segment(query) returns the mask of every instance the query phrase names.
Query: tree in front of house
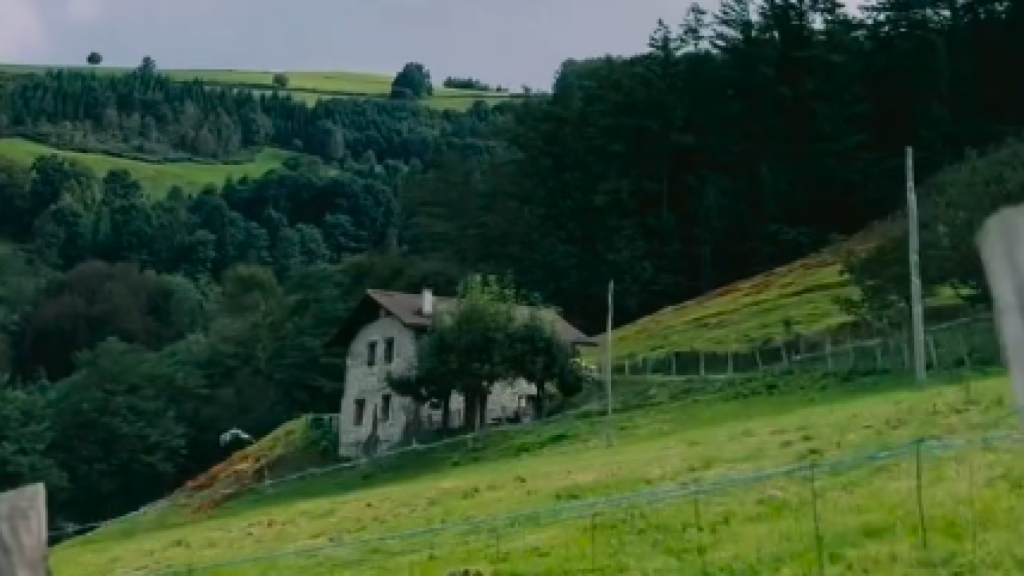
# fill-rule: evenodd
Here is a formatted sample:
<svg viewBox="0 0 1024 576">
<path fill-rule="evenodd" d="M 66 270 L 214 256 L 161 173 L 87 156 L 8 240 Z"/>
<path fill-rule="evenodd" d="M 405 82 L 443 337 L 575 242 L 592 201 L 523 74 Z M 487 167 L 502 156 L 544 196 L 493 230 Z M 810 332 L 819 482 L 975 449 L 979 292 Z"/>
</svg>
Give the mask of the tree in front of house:
<svg viewBox="0 0 1024 576">
<path fill-rule="evenodd" d="M 571 398 L 582 391 L 586 377 L 581 366 L 574 361 L 576 354 L 570 345 L 565 344 L 556 333 L 549 318 L 545 317 L 544 312 L 533 309 L 525 320 L 518 322 L 511 331 L 506 349 L 507 361 L 511 373 L 529 382 L 536 383 L 538 388 L 536 412 L 539 417 L 543 416 L 547 409 L 545 402 L 552 391 L 562 398 Z M 554 390 L 547 390 L 548 385 L 553 386 Z"/>
<path fill-rule="evenodd" d="M 393 378 L 390 384 L 396 393 L 413 399 L 420 405 L 434 400 L 442 405 L 442 428 L 448 428 L 448 408 L 453 392 L 461 393 L 465 403 L 466 424 L 478 433 L 485 427 L 488 399 L 497 384 L 521 378 L 536 385 L 540 403 L 550 391 L 566 397 L 573 396 L 582 389 L 583 378 L 573 361 L 574 352 L 570 345 L 559 338 L 550 321 L 550 313 L 540 308 L 525 308 L 527 300 L 508 278 L 474 275 L 462 282 L 454 309 L 438 315 L 428 336 L 421 342 L 414 373 Z M 540 404 L 539 416 L 543 416 L 543 403 Z"/>
<path fill-rule="evenodd" d="M 430 71 L 421 63 L 410 62 L 404 65 L 402 69 L 395 77 L 392 83 L 390 94 L 390 99 L 407 100 L 417 100 L 429 97 L 433 94 L 433 89 Z"/>
</svg>

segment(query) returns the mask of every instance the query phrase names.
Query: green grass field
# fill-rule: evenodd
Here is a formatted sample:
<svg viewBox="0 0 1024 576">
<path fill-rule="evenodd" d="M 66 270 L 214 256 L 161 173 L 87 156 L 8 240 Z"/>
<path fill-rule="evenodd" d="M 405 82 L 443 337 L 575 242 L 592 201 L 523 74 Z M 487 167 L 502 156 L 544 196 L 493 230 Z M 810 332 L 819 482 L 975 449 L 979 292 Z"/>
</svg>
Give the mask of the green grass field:
<svg viewBox="0 0 1024 576">
<path fill-rule="evenodd" d="M 349 97 L 362 95 L 372 97 L 385 97 L 390 91 L 392 76 L 372 73 L 313 71 L 285 71 L 289 78 L 289 87 L 285 90 L 295 97 L 311 103 L 324 98 Z M 244 88 L 272 90 L 273 71 L 220 70 L 162 70 L 172 78 L 183 82 L 198 79 L 210 83 Z M 437 87 L 433 98 L 426 102 L 429 106 L 441 109 L 466 109 L 477 99 L 494 102 L 507 98 L 505 94 L 450 89 Z M 0 64 L 0 71 L 14 74 L 25 73 L 37 73 L 57 67 Z M 119 74 L 131 71 L 125 68 L 76 66 L 67 68 L 81 70 L 89 69 L 102 73 Z"/>
<path fill-rule="evenodd" d="M 728 285 L 697 298 L 664 309 L 613 331 L 613 352 L 616 360 L 640 356 L 657 357 L 668 353 L 695 350 L 707 352 L 743 352 L 777 343 L 787 337 L 787 326 L 796 334 L 813 338 L 840 331 L 849 327 L 851 319 L 838 305 L 837 298 L 856 296 L 856 291 L 842 274 L 841 265 L 843 253 L 868 248 L 891 228 L 888 224 L 871 227 L 841 244 L 780 268 Z M 941 291 L 925 304 L 934 309 L 943 308 L 947 320 L 951 311 L 959 311 L 958 302 L 948 291 Z"/>
<path fill-rule="evenodd" d="M 804 334 L 818 334 L 839 328 L 850 320 L 835 303 L 838 297 L 855 295 L 854 291 L 841 273 L 840 259 L 843 249 L 865 243 L 865 237 L 855 237 L 842 246 L 828 250 L 771 271 L 718 289 L 695 299 L 667 308 L 617 329 L 613 332 L 614 354 L 617 358 L 693 349 L 709 351 L 729 351 L 748 350 L 764 342 L 777 341 L 784 336 L 786 321 L 791 322 L 794 331 Z"/>
<path fill-rule="evenodd" d="M 824 253 L 723 288 L 701 297 L 663 310 L 613 331 L 614 353 L 618 357 L 697 348 L 710 351 L 746 350 L 766 341 L 779 340 L 784 334 L 784 323 L 789 320 L 797 331 L 807 334 L 821 333 L 839 327 L 849 320 L 835 302 L 836 297 L 853 295 L 853 290 L 841 275 L 839 261 L 830 253 Z"/>
<path fill-rule="evenodd" d="M 955 451 L 940 456 L 923 450 L 919 485 L 915 456 L 870 459 L 862 456 L 923 437 L 975 435 L 1018 426 L 1005 379 L 979 377 L 934 383 L 924 388 L 882 380 L 828 381 L 809 379 L 788 382 L 796 391 L 784 395 L 658 403 L 635 402 L 614 417 L 614 445 L 606 448 L 601 419 L 576 417 L 514 433 L 495 431 L 474 451 L 461 444 L 387 458 L 362 467 L 272 487 L 201 514 L 179 505 L 123 522 L 57 547 L 51 557 L 56 575 L 95 576 L 160 573 L 171 568 L 197 568 L 183 573 L 225 576 L 384 574 L 445 575 L 456 569 L 478 568 L 489 574 L 818 574 L 820 560 L 829 574 L 960 574 L 1017 575 L 1024 557 L 1016 543 L 1024 505 L 1018 503 L 1024 468 L 1012 447 Z M 844 474 L 788 475 L 770 478 L 696 497 L 668 494 L 597 512 L 588 500 L 701 482 L 819 459 L 825 460 L 860 455 L 860 464 Z M 631 380 L 617 383 L 619 394 L 635 400 L 657 395 L 655 388 L 674 385 Z M 521 512 L 519 520 L 483 521 L 469 527 L 459 522 Z M 413 529 L 421 532 L 390 540 L 379 537 Z M 751 381 L 744 390 L 762 390 L 771 381 Z"/>
<path fill-rule="evenodd" d="M 292 153 L 274 149 L 267 149 L 258 154 L 253 162 L 242 164 L 162 163 L 151 163 L 100 154 L 66 151 L 53 148 L 28 140 L 13 138 L 0 138 L 0 157 L 6 157 L 29 165 L 37 156 L 54 153 L 76 159 L 88 166 L 100 176 L 112 169 L 125 169 L 132 173 L 142 184 L 147 193 L 155 197 L 165 194 L 172 186 L 177 185 L 188 191 L 197 191 L 208 184 L 221 185 L 227 177 L 258 176 L 281 165 Z"/>
</svg>

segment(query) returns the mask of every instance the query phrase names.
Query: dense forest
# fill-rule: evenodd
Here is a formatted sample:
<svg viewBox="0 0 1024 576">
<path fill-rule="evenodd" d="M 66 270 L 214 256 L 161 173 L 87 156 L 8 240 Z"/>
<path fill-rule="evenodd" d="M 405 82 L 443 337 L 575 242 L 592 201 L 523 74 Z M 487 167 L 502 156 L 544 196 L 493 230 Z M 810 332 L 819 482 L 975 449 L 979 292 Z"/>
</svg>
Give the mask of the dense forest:
<svg viewBox="0 0 1024 576">
<path fill-rule="evenodd" d="M 615 278 L 620 323 L 795 259 L 899 210 L 903 201 L 903 147 L 916 147 L 919 179 L 1020 133 L 1024 117 L 1024 1 L 875 1 L 856 14 L 833 2 L 727 0 L 715 14 L 694 6 L 681 23 L 658 23 L 643 55 L 566 61 L 556 72 L 550 92 L 492 107 L 480 102 L 466 112 L 433 111 L 411 100 L 336 99 L 309 106 L 284 95 L 170 81 L 151 65 L 121 76 L 64 71 L 4 78 L 0 84 L 0 135 L 33 138 L 55 146 L 163 161 L 237 162 L 264 145 L 305 153 L 275 172 L 205 190 L 172 189 L 160 198 L 148 198 L 128 172 L 98 173 L 54 155 L 26 167 L 0 158 L 0 233 L 6 242 L 0 262 L 1 373 L 9 374 L 0 399 L 0 487 L 41 479 L 50 483 L 56 519 L 79 523 L 121 513 L 159 496 L 224 456 L 215 435 L 234 426 L 259 435 L 298 413 L 335 410 L 341 386 L 339 364 L 321 345 L 366 287 L 450 292 L 468 272 L 508 273 L 589 333 L 602 328 L 607 280 Z M 937 231 L 933 246 L 948 245 Z"/>
</svg>

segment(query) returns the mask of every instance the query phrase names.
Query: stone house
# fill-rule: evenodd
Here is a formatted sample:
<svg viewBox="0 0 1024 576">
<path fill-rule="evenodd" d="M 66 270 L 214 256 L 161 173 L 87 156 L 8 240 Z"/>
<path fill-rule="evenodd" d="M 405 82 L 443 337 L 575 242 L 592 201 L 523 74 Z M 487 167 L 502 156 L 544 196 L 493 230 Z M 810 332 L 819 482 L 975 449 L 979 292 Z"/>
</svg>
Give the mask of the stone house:
<svg viewBox="0 0 1024 576">
<path fill-rule="evenodd" d="M 418 341 L 430 330 L 436 313 L 454 309 L 455 299 L 435 296 L 430 289 L 424 289 L 420 295 L 370 289 L 331 339 L 330 346 L 346 348 L 345 385 L 338 422 L 339 452 L 342 457 L 357 457 L 385 451 L 407 440 L 407 428 L 415 418 L 416 402 L 396 394 L 388 387 L 388 375 L 407 374 L 415 365 Z M 532 419 L 537 386 L 521 380 L 497 385 L 488 399 L 487 422 L 522 421 Z M 551 314 L 556 332 L 572 346 L 593 346 L 593 341 L 552 311 L 543 311 Z M 439 429 L 443 420 L 441 406 L 421 406 L 420 424 L 427 429 Z M 464 423 L 464 399 L 456 392 L 450 401 L 449 426 L 458 427 Z"/>
</svg>

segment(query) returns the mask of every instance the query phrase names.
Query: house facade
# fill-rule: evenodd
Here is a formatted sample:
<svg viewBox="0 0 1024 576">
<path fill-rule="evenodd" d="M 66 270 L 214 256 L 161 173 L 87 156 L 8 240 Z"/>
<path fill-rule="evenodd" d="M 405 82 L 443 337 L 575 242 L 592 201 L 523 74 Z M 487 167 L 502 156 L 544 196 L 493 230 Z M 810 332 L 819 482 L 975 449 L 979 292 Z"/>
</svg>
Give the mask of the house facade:
<svg viewBox="0 0 1024 576">
<path fill-rule="evenodd" d="M 429 331 L 436 313 L 451 309 L 456 302 L 452 299 L 435 297 L 428 288 L 419 295 L 369 289 L 351 316 L 342 326 L 330 344 L 346 348 L 345 387 L 338 420 L 339 450 L 341 457 L 354 458 L 384 452 L 408 440 L 411 428 L 417 418 L 417 402 L 394 393 L 388 385 L 388 376 L 407 374 L 415 367 L 418 342 Z M 488 398 L 487 421 L 493 423 L 513 420 L 524 421 L 532 418 L 537 388 L 534 384 L 520 380 L 496 384 Z M 555 327 L 560 336 L 575 345 L 591 345 L 591 340 L 556 315 Z M 418 425 L 428 430 L 440 428 L 443 418 L 441 407 L 419 407 Z M 449 427 L 463 426 L 465 415 L 464 398 L 455 392 L 449 406 Z"/>
</svg>

